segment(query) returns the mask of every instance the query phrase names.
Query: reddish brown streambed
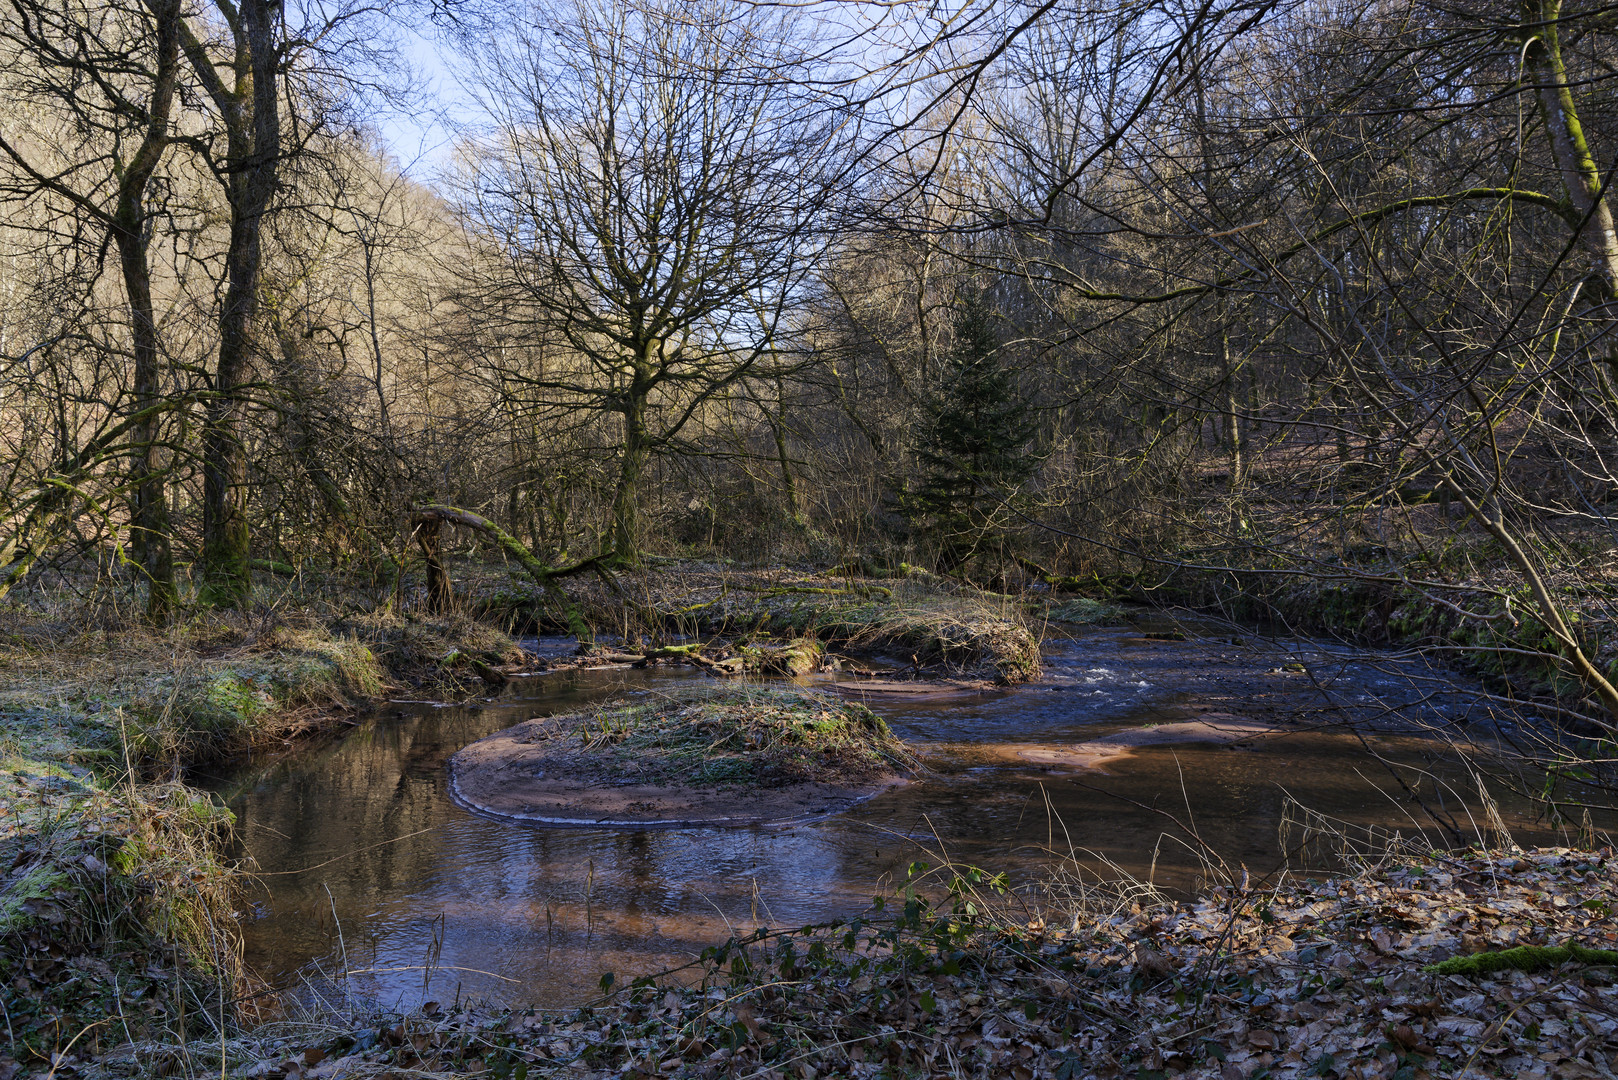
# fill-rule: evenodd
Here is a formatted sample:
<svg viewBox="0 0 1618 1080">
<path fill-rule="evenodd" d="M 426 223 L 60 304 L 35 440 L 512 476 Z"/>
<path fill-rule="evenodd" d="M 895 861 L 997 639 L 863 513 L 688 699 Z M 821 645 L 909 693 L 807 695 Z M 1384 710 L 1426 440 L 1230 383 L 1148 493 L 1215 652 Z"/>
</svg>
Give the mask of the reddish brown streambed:
<svg viewBox="0 0 1618 1080">
<path fill-rule="evenodd" d="M 942 842 L 951 857 L 1032 882 L 1050 873 L 1054 850 L 1084 849 L 1170 888 L 1193 887 L 1198 860 L 1183 843 L 1161 841 L 1169 822 L 1151 806 L 1193 821 L 1204 843 L 1261 875 L 1279 865 L 1278 830 L 1289 794 L 1313 809 L 1356 823 L 1412 831 L 1433 824 L 1354 734 L 1312 727 L 1328 698 L 1377 714 L 1383 701 L 1432 723 L 1463 719 L 1473 707 L 1444 683 L 1426 682 L 1415 668 L 1372 667 L 1316 650 L 1295 653 L 1213 639 L 1154 641 L 1131 629 L 1106 629 L 1048 643 L 1043 681 L 1017 690 L 938 698 L 873 695 L 869 702 L 937 771 L 925 782 L 890 791 L 839 816 L 785 829 L 672 829 L 653 832 L 528 828 L 486 820 L 458 808 L 448 795 L 445 763 L 460 747 L 530 716 L 572 710 L 591 700 L 697 676 L 682 671 L 568 672 L 521 681 L 499 699 L 471 705 L 393 704 L 339 741 L 219 781 L 239 816 L 241 842 L 258 863 L 265 889 L 246 931 L 249 964 L 276 981 L 330 991 L 336 985 L 389 1005 L 464 996 L 546 1004 L 572 1004 L 590 995 L 608 970 L 623 978 L 683 962 L 738 927 L 801 924 L 855 914 L 905 866 Z M 1453 788 L 1405 768 L 1403 778 L 1466 830 L 1474 827 L 1459 795 L 1465 774 L 1436 744 L 1386 726 L 1369 741 L 1383 757 L 1430 769 Z M 1240 739 L 1183 743 L 1120 733 L 1205 719 L 1245 728 Z M 1555 835 L 1508 802 L 1503 816 L 1522 842 L 1551 840 Z M 1071 756 L 1077 744 L 1111 746 L 1099 771 L 1081 771 Z M 1301 656 L 1308 673 L 1283 670 Z"/>
</svg>

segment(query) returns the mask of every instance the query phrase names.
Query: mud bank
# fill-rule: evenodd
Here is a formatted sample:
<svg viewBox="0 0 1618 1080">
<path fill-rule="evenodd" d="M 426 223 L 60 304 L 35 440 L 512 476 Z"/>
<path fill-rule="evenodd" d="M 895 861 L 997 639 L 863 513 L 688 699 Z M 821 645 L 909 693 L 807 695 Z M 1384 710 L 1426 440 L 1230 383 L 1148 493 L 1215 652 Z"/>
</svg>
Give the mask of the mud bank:
<svg viewBox="0 0 1618 1080">
<path fill-rule="evenodd" d="M 889 651 L 934 674 L 986 678 L 1008 686 L 1035 678 L 1039 671 L 1038 639 L 1031 611 L 1020 598 L 980 591 L 920 572 L 901 578 L 881 579 L 796 568 L 750 568 L 702 562 L 671 562 L 649 569 L 614 573 L 611 586 L 601 581 L 570 581 L 567 586 L 580 615 L 599 633 L 627 641 L 674 636 L 722 637 L 744 645 L 810 636 L 832 647 Z M 567 624 L 551 598 L 517 577 L 495 579 L 486 571 L 465 581 L 468 605 L 504 620 L 516 619 L 537 627 L 566 631 Z"/>
<path fill-rule="evenodd" d="M 1047 768 L 1055 775 L 1071 772 L 1104 772 L 1107 764 L 1115 764 L 1146 747 L 1194 743 L 1237 744 L 1286 729 L 1274 725 L 1226 714 L 1208 713 L 1196 720 L 1169 723 L 1117 732 L 1095 740 L 1064 745 L 1050 744 L 1003 743 L 994 746 L 992 755 L 980 754 L 987 759 L 997 756 L 1000 760 L 1022 762 Z"/>
<path fill-rule="evenodd" d="M 903 782 L 915 769 L 914 759 L 877 716 L 861 706 L 815 692 L 726 685 L 661 695 L 651 704 L 629 700 L 586 713 L 528 720 L 466 746 L 449 761 L 451 795 L 463 806 L 496 819 L 532 826 L 626 829 L 785 826 L 839 813 Z"/>
</svg>

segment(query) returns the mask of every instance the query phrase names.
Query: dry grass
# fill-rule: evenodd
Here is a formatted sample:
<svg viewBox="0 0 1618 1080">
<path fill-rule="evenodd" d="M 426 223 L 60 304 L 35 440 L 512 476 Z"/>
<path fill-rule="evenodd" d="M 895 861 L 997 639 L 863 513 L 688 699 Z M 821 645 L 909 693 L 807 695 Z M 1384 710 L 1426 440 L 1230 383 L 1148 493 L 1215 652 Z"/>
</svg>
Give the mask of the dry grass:
<svg viewBox="0 0 1618 1080">
<path fill-rule="evenodd" d="M 761 637 L 788 638 L 811 635 L 826 643 L 848 648 L 890 651 L 916 656 L 917 662 L 949 674 L 992 678 L 1007 685 L 1027 681 L 1039 674 L 1039 627 L 1030 616 L 1030 606 L 1018 597 L 979 591 L 920 571 L 903 578 L 874 579 L 783 567 L 748 568 L 713 563 L 669 561 L 644 570 L 614 573 L 610 584 L 600 579 L 573 579 L 565 585 L 586 619 L 601 636 L 630 643 L 676 636 L 725 636 L 744 643 Z M 562 629 L 556 613 L 530 584 L 499 575 L 492 566 L 458 569 L 468 605 L 508 620 L 533 619 L 552 629 Z"/>
<path fill-rule="evenodd" d="M 263 743 L 286 739 L 330 720 L 334 712 L 381 696 L 387 683 L 433 683 L 455 693 L 465 675 L 440 663 L 452 653 L 487 655 L 494 663 L 521 658 L 513 640 L 492 627 L 464 618 L 418 620 L 385 614 L 357 615 L 294 609 L 265 614 L 207 613 L 160 632 L 135 621 L 115 631 L 106 628 L 70 633 L 34 612 L 13 609 L 0 614 L 0 751 L 103 768 L 122 768 L 126 749 L 145 771 L 175 775 L 187 765 Z"/>
<path fill-rule="evenodd" d="M 1014 597 L 968 590 L 944 590 L 935 583 L 904 581 L 896 582 L 890 597 L 827 611 L 817 623 L 816 630 L 844 640 L 849 647 L 896 648 L 912 651 L 921 662 L 940 665 L 955 672 L 972 672 L 988 667 L 999 682 L 1010 684 L 1030 681 L 1040 673 L 1039 639 L 1030 624 L 1024 605 Z"/>
<path fill-rule="evenodd" d="M 236 1018 L 232 1001 L 242 978 L 233 911 L 240 871 L 220 856 L 230 814 L 178 784 L 138 785 L 128 780 L 105 788 L 58 767 L 11 758 L 0 763 L 0 865 L 9 868 L 0 878 L 0 990 L 13 1056 L 47 1062 L 77 1036 L 81 1053 L 143 1037 L 176 1040 L 220 1036 Z"/>
</svg>

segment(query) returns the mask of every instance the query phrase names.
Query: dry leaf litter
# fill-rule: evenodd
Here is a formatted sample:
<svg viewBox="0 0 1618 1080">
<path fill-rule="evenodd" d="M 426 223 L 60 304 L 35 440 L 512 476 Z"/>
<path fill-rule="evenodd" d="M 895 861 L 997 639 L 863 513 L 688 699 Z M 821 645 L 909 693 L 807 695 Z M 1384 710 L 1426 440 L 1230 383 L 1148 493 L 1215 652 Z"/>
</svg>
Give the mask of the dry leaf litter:
<svg viewBox="0 0 1618 1080">
<path fill-rule="evenodd" d="M 1580 962 L 1446 976 L 1423 969 L 1445 959 L 1527 946 L 1618 948 L 1614 853 L 1555 849 L 1406 855 L 1331 881 L 1295 881 L 1277 889 L 1214 888 L 1194 903 L 1135 905 L 1115 913 L 1077 917 L 1070 926 L 983 927 L 956 893 L 953 907 L 900 898 L 867 920 L 789 933 L 761 931 L 712 950 L 684 978 L 634 984 L 574 1012 L 447 1010 L 435 1005 L 336 1034 L 307 1025 L 272 1024 L 223 1046 L 179 1048 L 140 1047 L 92 1063 L 58 1059 L 56 1076 L 180 1073 L 182 1057 L 201 1073 L 293 1080 L 383 1076 L 600 1077 L 936 1077 L 1085 1078 L 1440 1077 L 1611 1078 L 1618 1067 L 1618 993 L 1613 966 Z"/>
</svg>

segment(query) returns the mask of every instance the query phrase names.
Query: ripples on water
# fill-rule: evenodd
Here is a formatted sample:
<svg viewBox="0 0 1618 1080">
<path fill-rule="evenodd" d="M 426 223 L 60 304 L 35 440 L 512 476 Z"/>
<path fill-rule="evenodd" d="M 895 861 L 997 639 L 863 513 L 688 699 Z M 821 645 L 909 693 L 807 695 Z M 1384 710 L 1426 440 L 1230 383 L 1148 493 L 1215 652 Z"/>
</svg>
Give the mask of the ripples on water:
<svg viewBox="0 0 1618 1080">
<path fill-rule="evenodd" d="M 1394 782 L 1352 736 L 1315 730 L 1274 734 L 1239 745 L 1156 746 L 1075 781 L 995 754 L 996 743 L 1071 744 L 1127 727 L 1192 718 L 1204 710 L 1266 717 L 1317 710 L 1328 694 L 1357 706 L 1384 699 L 1431 720 L 1463 718 L 1473 705 L 1449 685 L 1411 679 L 1412 670 L 1362 664 L 1317 646 L 1291 655 L 1216 640 L 1152 641 L 1133 629 L 1108 629 L 1046 644 L 1045 675 L 1038 685 L 947 701 L 871 702 L 900 736 L 925 752 L 938 774 L 826 821 L 782 830 L 679 830 L 637 833 L 519 828 L 479 818 L 453 805 L 446 792 L 445 763 L 459 747 L 520 720 L 696 677 L 685 670 L 565 672 L 520 680 L 499 699 L 470 705 L 394 704 L 370 717 L 340 741 L 219 779 L 265 886 L 246 932 L 249 964 L 279 983 L 339 977 L 385 1005 L 407 1005 L 455 996 L 560 1006 L 588 998 L 606 970 L 625 978 L 680 963 L 739 927 L 792 926 L 855 914 L 911 861 L 942 840 L 952 858 L 1034 881 L 1050 870 L 1050 847 L 1090 849 L 1169 888 L 1192 887 L 1196 862 L 1181 844 L 1159 842 L 1168 822 L 1144 806 L 1192 817 L 1206 842 L 1260 874 L 1278 865 L 1277 831 L 1287 791 L 1317 810 L 1354 821 L 1410 828 L 1417 809 L 1394 797 Z M 1433 756 L 1433 746 L 1387 730 L 1375 738 L 1382 753 L 1416 762 Z M 1508 816 L 1523 840 L 1548 837 L 1521 813 Z M 1309 675 L 1280 670 L 1292 657 L 1307 661 Z M 544 640 L 540 649 L 565 652 L 572 644 Z"/>
</svg>

